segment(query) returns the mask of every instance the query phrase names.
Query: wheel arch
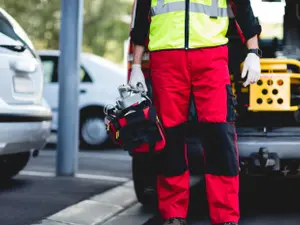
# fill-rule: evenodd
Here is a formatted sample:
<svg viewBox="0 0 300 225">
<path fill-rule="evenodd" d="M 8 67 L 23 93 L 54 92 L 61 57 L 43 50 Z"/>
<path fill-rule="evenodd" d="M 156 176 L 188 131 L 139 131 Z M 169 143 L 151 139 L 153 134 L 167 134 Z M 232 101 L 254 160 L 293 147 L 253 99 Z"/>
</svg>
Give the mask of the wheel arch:
<svg viewBox="0 0 300 225">
<path fill-rule="evenodd" d="M 82 118 L 88 115 L 89 114 L 98 112 L 96 113 L 104 117 L 105 115 L 103 111 L 104 107 L 103 105 L 97 104 L 92 104 L 90 105 L 86 105 L 80 108 L 80 118 Z"/>
</svg>

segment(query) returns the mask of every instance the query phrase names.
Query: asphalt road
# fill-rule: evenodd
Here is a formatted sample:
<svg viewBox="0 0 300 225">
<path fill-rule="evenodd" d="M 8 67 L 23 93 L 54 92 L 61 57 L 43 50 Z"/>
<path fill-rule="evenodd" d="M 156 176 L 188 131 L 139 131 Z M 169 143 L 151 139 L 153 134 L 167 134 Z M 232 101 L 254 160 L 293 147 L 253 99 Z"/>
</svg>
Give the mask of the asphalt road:
<svg viewBox="0 0 300 225">
<path fill-rule="evenodd" d="M 19 176 L 6 183 L 1 183 L 0 190 L 0 212 L 1 210 L 0 219 L 0 225 L 30 225 L 39 221 L 69 206 L 77 203 L 89 197 L 103 192 L 118 185 L 119 182 L 93 180 L 89 179 L 69 178 L 56 178 L 36 176 Z"/>
<path fill-rule="evenodd" d="M 94 194 L 98 194 L 123 182 L 127 179 L 131 179 L 131 172 L 130 157 L 123 150 L 110 149 L 94 152 L 81 151 L 79 154 L 79 170 L 80 178 L 54 178 L 55 168 L 55 158 L 56 154 L 54 149 L 46 149 L 40 153 L 39 158 L 32 158 L 29 164 L 22 173 L 10 182 L 1 184 L 0 189 L 0 208 L 1 212 L 0 219 L 0 224 L 11 225 L 28 225 L 54 213 L 64 208 L 69 205 L 74 204 Z M 241 180 L 241 218 L 240 225 L 300 225 L 300 179 L 274 180 L 261 178 L 257 177 L 252 179 Z M 191 200 L 188 219 L 189 225 L 209 225 L 208 212 L 205 195 L 205 190 L 203 182 L 192 188 L 191 195 Z M 155 217 L 146 223 L 146 225 L 158 225 L 162 224 L 158 217 Z M 129 224 L 132 225 L 142 225 L 140 224 Z"/>
<path fill-rule="evenodd" d="M 131 157 L 125 151 L 118 149 L 107 149 L 99 151 L 87 151 L 81 150 L 78 155 L 78 173 L 85 174 L 91 174 L 97 176 L 107 176 L 125 178 L 131 179 Z M 56 163 L 56 150 L 47 148 L 45 150 L 41 151 L 38 157 L 34 158 L 30 161 L 24 171 L 35 171 L 42 174 L 48 172 L 55 173 Z"/>
<path fill-rule="evenodd" d="M 241 191 L 240 196 L 241 216 L 240 225 L 300 225 L 300 179 L 291 179 L 287 180 L 277 179 L 266 179 L 257 177 L 259 178 L 247 179 L 241 179 Z M 205 194 L 204 183 L 193 186 L 191 193 L 191 199 L 189 211 L 188 224 L 191 225 L 210 225 L 208 215 L 209 211 L 207 205 Z M 158 225 L 162 224 L 160 217 L 154 217 L 143 225 Z"/>
<path fill-rule="evenodd" d="M 78 171 L 79 177 L 74 178 L 62 177 L 54 177 L 55 173 L 55 150 L 48 149 L 41 152 L 39 157 L 35 158 L 31 158 L 30 162 L 22 172 L 12 180 L 8 182 L 1 182 L 0 187 L 0 225 L 29 225 L 41 220 L 69 206 L 77 203 L 96 194 L 99 194 L 124 182 L 131 177 L 130 166 L 130 158 L 120 150 L 105 150 L 98 153 L 92 152 L 93 153 L 83 152 L 79 152 L 79 169 Z"/>
</svg>

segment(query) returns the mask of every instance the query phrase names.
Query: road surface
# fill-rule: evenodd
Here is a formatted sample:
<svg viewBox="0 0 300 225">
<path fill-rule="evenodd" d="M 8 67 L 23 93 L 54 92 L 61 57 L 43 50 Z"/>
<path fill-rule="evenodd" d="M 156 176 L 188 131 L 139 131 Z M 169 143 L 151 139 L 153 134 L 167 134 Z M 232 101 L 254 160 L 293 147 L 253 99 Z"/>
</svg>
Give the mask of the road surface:
<svg viewBox="0 0 300 225">
<path fill-rule="evenodd" d="M 118 149 L 106 149 L 108 150 L 94 151 L 83 151 L 83 150 L 79 152 L 79 167 L 78 173 L 83 174 L 88 174 L 102 176 L 109 176 L 119 178 L 121 180 L 125 178 L 130 179 L 131 177 L 131 159 L 129 155 L 125 151 Z M 44 174 L 51 173 L 55 173 L 56 153 L 55 149 L 46 149 L 41 151 L 38 158 L 33 158 L 29 163 L 25 169 L 25 171 L 34 171 L 38 173 Z"/>
<path fill-rule="evenodd" d="M 81 201 L 94 195 L 99 194 L 129 180 L 131 176 L 130 158 L 121 150 L 106 150 L 96 153 L 79 152 L 79 165 L 78 178 L 66 178 L 62 177 L 58 178 L 54 178 L 55 170 L 55 150 L 47 149 L 40 152 L 39 158 L 31 158 L 29 163 L 21 173 L 11 181 L 0 184 L 0 209 L 1 213 L 0 218 L 0 224 L 7 225 L 29 225 L 57 212 L 69 206 Z"/>
<path fill-rule="evenodd" d="M 68 206 L 95 194 L 98 194 L 132 178 L 131 177 L 131 172 L 130 158 L 125 151 L 114 149 L 109 149 L 96 152 L 79 152 L 79 178 L 54 178 L 55 168 L 55 149 L 48 149 L 41 152 L 39 158 L 33 158 L 23 172 L 13 180 L 0 186 L 0 208 L 1 212 L 0 219 L 0 224 L 11 225 L 28 225 Z M 300 225 L 300 179 L 277 180 L 263 179 L 258 177 L 241 181 L 241 218 L 240 225 Z M 203 182 L 192 188 L 191 195 L 191 201 L 188 220 L 190 225 L 209 225 L 208 215 Z M 151 218 L 151 215 L 148 222 L 144 225 L 158 225 L 162 224 L 157 217 Z M 124 221 L 122 225 L 141 225 L 130 220 L 128 224 Z M 138 214 L 136 217 L 143 216 Z"/>
</svg>

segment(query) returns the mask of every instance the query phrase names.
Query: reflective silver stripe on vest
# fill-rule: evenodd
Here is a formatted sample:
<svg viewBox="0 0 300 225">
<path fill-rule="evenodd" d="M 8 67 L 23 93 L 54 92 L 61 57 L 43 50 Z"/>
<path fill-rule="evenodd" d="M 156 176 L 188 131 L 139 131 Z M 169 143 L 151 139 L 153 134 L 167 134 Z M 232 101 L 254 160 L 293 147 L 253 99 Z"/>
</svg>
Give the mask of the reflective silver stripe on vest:
<svg viewBox="0 0 300 225">
<path fill-rule="evenodd" d="M 212 5 L 210 6 L 199 3 L 190 3 L 190 12 L 195 12 L 202 13 L 211 17 L 227 17 L 231 14 L 230 13 L 227 8 L 222 8 L 218 7 L 218 0 L 212 0 Z M 164 3 L 164 0 L 157 0 L 157 4 L 156 6 L 151 8 L 151 12 L 152 16 L 154 16 L 170 12 L 174 12 L 184 10 L 186 5 L 185 1 L 180 2 Z"/>
</svg>

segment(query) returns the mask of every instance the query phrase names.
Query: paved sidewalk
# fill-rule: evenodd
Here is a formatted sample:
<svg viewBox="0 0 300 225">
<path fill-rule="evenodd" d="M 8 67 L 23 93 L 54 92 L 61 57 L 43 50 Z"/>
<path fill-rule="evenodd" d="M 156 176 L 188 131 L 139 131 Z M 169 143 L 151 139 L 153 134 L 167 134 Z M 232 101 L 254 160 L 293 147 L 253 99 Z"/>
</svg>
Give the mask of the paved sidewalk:
<svg viewBox="0 0 300 225">
<path fill-rule="evenodd" d="M 69 178 L 59 177 L 45 177 L 25 175 L 20 175 L 11 181 L 0 186 L 0 208 L 1 212 L 0 219 L 0 224 L 11 225 L 122 225 L 140 225 L 151 219 L 154 215 L 153 211 L 148 211 L 138 203 L 135 194 L 132 180 L 124 182 L 105 181 L 97 179 Z M 200 177 L 190 178 L 193 185 L 199 182 Z"/>
<path fill-rule="evenodd" d="M 120 213 L 137 202 L 133 189 L 133 185 L 132 181 L 130 181 L 97 195 L 91 196 L 84 200 L 76 204 L 70 206 L 50 216 L 39 222 L 31 225 L 83 225 L 91 225 L 102 224 Z"/>
<path fill-rule="evenodd" d="M 145 225 L 161 225 L 162 223 L 160 219 L 156 216 L 154 216 L 158 214 L 157 211 L 144 207 L 139 203 L 134 204 L 134 205 L 123 211 L 117 215 L 106 221 L 103 223 L 99 223 L 95 225 Z M 198 193 L 198 188 L 201 191 L 202 178 L 197 176 L 191 176 L 190 182 L 192 189 L 191 187 L 191 192 L 194 192 L 195 189 Z M 193 197 L 191 204 L 194 204 L 194 200 L 195 202 L 202 201 L 197 198 L 197 199 Z M 202 196 L 204 195 L 199 195 Z"/>
</svg>

